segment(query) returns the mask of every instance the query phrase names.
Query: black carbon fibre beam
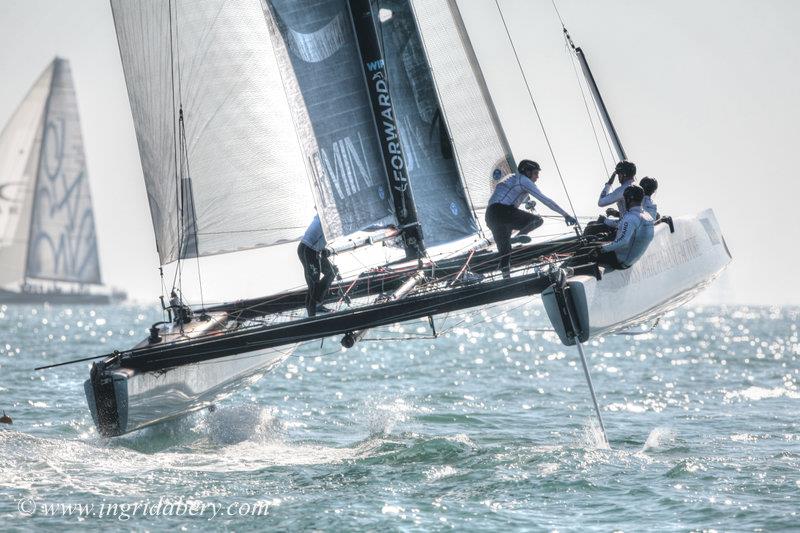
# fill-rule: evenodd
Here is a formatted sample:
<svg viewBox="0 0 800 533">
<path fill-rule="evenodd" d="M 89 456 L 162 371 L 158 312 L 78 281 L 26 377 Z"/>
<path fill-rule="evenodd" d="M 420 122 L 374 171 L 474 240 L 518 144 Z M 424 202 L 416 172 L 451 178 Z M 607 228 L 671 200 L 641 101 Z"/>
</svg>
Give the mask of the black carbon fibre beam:
<svg viewBox="0 0 800 533">
<path fill-rule="evenodd" d="M 540 293 L 553 282 L 546 277 L 534 274 L 505 280 L 499 280 L 453 289 L 422 294 L 398 301 L 382 303 L 261 328 L 239 332 L 233 332 L 220 336 L 150 348 L 143 348 L 119 353 L 119 363 L 122 367 L 146 371 L 157 370 L 270 348 L 344 334 L 358 329 L 378 327 L 409 320 L 481 306 Z"/>
</svg>

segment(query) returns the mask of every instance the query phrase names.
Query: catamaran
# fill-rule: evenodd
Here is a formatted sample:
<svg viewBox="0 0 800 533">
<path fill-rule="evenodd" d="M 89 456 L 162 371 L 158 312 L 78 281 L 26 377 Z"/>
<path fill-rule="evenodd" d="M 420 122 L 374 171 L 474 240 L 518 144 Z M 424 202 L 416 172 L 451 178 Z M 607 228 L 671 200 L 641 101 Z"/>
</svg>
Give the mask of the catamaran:
<svg viewBox="0 0 800 533">
<path fill-rule="evenodd" d="M 660 224 L 645 256 L 629 270 L 615 271 L 592 265 L 574 269 L 561 268 L 566 260 L 581 259 L 596 243 L 578 232 L 543 242 L 518 242 L 511 252 L 512 276 L 505 280 L 498 270 L 498 258 L 480 224 L 494 183 L 516 165 L 455 0 L 275 0 L 143 1 L 111 0 L 161 265 L 175 264 L 208 256 L 296 242 L 310 218 L 309 206 L 316 206 L 328 244 L 327 251 L 338 264 L 380 247 L 387 256 L 379 265 L 341 276 L 325 299 L 334 312 L 307 318 L 304 308 L 305 288 L 213 305 L 173 306 L 165 320 L 151 326 L 149 336 L 133 347 L 116 351 L 95 362 L 84 388 L 96 427 L 103 436 L 119 435 L 205 407 L 280 364 L 300 343 L 335 336 L 347 348 L 360 341 L 374 328 L 427 317 L 434 334 L 437 316 L 542 293 L 547 312 L 565 345 L 643 322 L 681 304 L 712 280 L 731 260 L 712 210 Z M 582 53 L 577 49 L 598 107 L 603 111 L 607 130 L 614 129 Z"/>
<path fill-rule="evenodd" d="M 56 57 L 39 77 L 0 134 L 0 304 L 36 303 L 101 304 L 125 300 L 125 294 L 120 291 L 111 291 L 102 286 L 93 211 L 76 98 L 69 64 L 66 59 Z"/>
</svg>

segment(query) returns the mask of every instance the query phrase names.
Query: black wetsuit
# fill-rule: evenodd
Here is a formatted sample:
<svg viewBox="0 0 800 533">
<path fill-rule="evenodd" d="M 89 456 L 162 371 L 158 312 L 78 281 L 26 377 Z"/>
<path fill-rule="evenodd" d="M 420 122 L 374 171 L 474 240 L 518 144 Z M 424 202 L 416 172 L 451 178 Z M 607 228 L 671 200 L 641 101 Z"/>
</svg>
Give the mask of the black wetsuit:
<svg viewBox="0 0 800 533">
<path fill-rule="evenodd" d="M 529 233 L 543 224 L 543 219 L 538 215 L 516 208 L 530 196 L 535 198 L 551 209 L 565 217 L 570 217 L 558 204 L 542 193 L 530 178 L 521 174 L 512 174 L 497 184 L 493 193 L 489 200 L 489 205 L 486 212 L 486 222 L 492 234 L 498 249 L 498 253 L 500 258 L 499 265 L 504 277 L 510 277 L 511 233 L 516 230 L 523 234 Z"/>
<path fill-rule="evenodd" d="M 326 244 L 319 217 L 315 216 L 297 249 L 298 255 L 304 270 L 304 275 L 307 286 L 305 304 L 309 316 L 315 316 L 317 306 L 321 304 L 327 292 L 335 277 L 335 272 L 334 268 L 323 251 Z"/>
</svg>

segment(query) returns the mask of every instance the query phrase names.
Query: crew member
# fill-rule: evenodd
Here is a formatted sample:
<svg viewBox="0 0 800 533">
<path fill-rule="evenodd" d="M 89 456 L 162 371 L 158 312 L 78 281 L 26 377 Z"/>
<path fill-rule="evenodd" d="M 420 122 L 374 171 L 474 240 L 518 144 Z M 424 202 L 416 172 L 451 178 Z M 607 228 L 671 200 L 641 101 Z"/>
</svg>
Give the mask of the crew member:
<svg viewBox="0 0 800 533">
<path fill-rule="evenodd" d="M 602 190 L 598 202 L 598 207 L 604 207 L 611 206 L 615 203 L 617 207 L 616 213 L 610 212 L 609 215 L 614 215 L 622 218 L 626 212 L 626 208 L 623 196 L 625 190 L 630 186 L 634 184 L 636 171 L 636 166 L 633 162 L 627 161 L 621 161 L 616 166 L 615 170 L 612 174 Z M 611 190 L 615 177 L 619 179 L 620 186 L 613 190 Z"/>
<path fill-rule="evenodd" d="M 497 184 L 493 193 L 489 200 L 485 219 L 497 246 L 500 259 L 500 268 L 505 279 L 510 278 L 510 267 L 511 235 L 513 230 L 518 230 L 518 235 L 525 235 L 542 225 L 543 219 L 537 215 L 517 208 L 531 196 L 532 196 L 551 209 L 563 216 L 567 225 L 574 225 L 577 221 L 556 203 L 541 192 L 535 183 L 539 179 L 540 165 L 532 160 L 522 160 L 518 166 L 518 172 L 509 176 Z"/>
<path fill-rule="evenodd" d="M 615 169 L 602 190 L 598 202 L 598 206 L 607 208 L 605 214 L 600 216 L 597 221 L 588 222 L 584 230 L 584 235 L 598 235 L 604 238 L 614 238 L 615 232 L 626 210 L 623 198 L 624 191 L 630 186 L 634 184 L 634 179 L 636 172 L 636 167 L 634 163 L 627 161 L 621 161 L 616 165 Z M 615 190 L 611 190 L 615 177 L 619 180 L 620 185 Z"/>
<path fill-rule="evenodd" d="M 190 307 L 182 302 L 182 297 L 179 297 L 175 289 L 171 290 L 169 302 L 174 314 L 174 322 L 177 324 L 185 324 L 190 322 L 192 318 L 192 311 Z"/>
<path fill-rule="evenodd" d="M 319 313 L 324 313 L 332 311 L 321 304 L 335 276 L 335 271 L 333 266 L 330 262 L 325 251 L 326 241 L 323 233 L 319 215 L 315 216 L 302 238 L 297 250 L 299 258 L 303 266 L 305 280 L 307 285 L 307 290 L 305 302 L 308 316 L 312 317 Z"/>
<path fill-rule="evenodd" d="M 621 220 L 615 240 L 591 251 L 589 257 L 604 265 L 617 269 L 626 269 L 633 265 L 645 252 L 653 238 L 654 233 L 652 217 L 642 209 L 641 205 L 644 197 L 644 192 L 642 188 L 632 184 L 626 188 L 623 198 L 626 210 L 625 214 Z"/>
<path fill-rule="evenodd" d="M 653 220 L 658 220 L 659 216 L 657 209 L 657 205 L 652 201 L 652 196 L 657 191 L 658 183 L 656 179 L 648 177 L 645 177 L 640 180 L 640 185 L 644 192 L 644 197 L 642 203 L 643 210 L 650 214 Z"/>
</svg>

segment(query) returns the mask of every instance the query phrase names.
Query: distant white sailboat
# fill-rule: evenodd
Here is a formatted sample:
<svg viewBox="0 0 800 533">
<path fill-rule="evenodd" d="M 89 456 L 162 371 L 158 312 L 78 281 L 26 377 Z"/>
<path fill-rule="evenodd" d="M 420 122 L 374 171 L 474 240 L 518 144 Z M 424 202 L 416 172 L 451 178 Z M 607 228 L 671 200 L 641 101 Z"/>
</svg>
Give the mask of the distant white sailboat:
<svg viewBox="0 0 800 533">
<path fill-rule="evenodd" d="M 76 98 L 68 60 L 56 57 L 39 77 L 0 134 L 0 304 L 27 303 L 103 304 L 125 299 L 124 293 L 108 291 L 102 284 L 93 211 Z"/>
</svg>

